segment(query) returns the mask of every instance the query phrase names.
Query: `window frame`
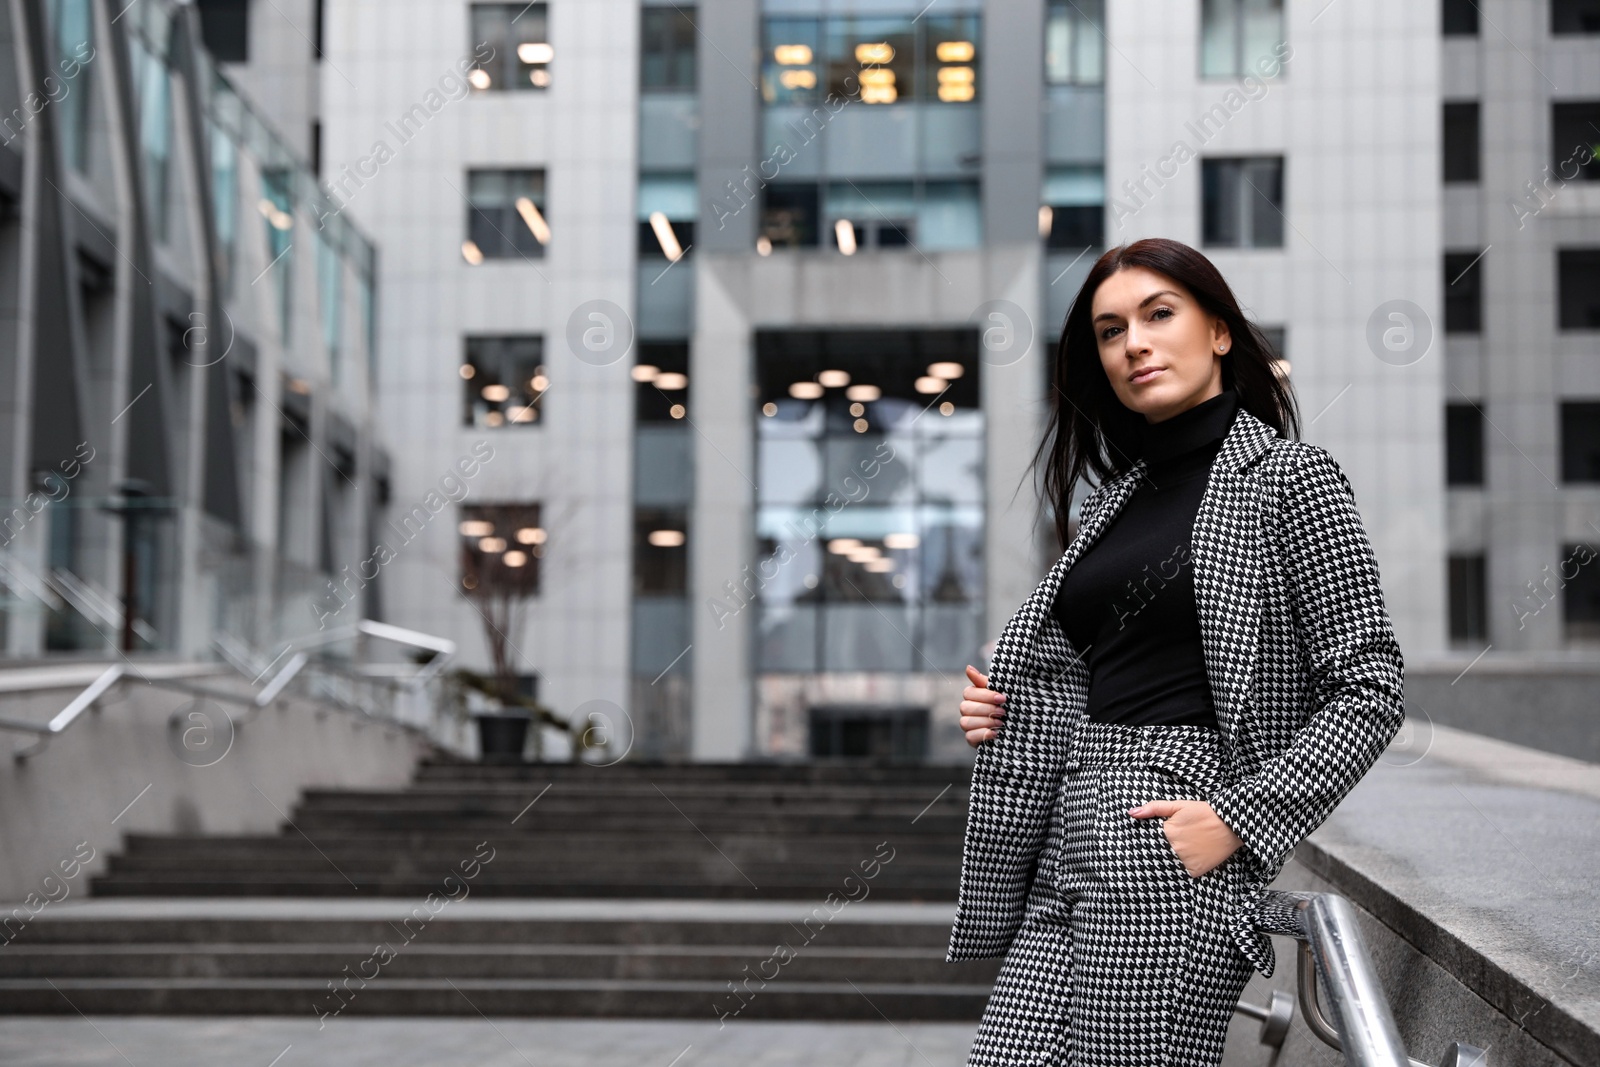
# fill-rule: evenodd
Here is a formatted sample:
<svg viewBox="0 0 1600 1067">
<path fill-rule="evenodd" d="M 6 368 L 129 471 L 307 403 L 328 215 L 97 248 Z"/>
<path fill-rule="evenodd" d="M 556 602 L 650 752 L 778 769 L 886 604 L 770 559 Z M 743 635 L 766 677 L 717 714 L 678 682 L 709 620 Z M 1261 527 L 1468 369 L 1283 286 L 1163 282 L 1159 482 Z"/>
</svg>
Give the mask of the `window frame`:
<svg viewBox="0 0 1600 1067">
<path fill-rule="evenodd" d="M 1246 250 L 1280 250 L 1286 248 L 1287 212 L 1287 158 L 1282 155 L 1261 154 L 1257 155 L 1202 156 L 1200 172 L 1201 247 Z M 1219 174 L 1218 168 L 1229 166 L 1236 170 L 1239 180 L 1231 189 L 1237 200 L 1235 206 L 1241 238 L 1238 242 L 1219 240 L 1211 228 L 1212 198 L 1207 195 L 1209 175 Z M 1256 218 L 1254 207 L 1256 198 L 1264 200 L 1276 213 L 1276 240 L 1263 243 L 1255 240 Z M 1273 201 L 1249 180 L 1246 172 L 1251 166 L 1274 165 L 1277 188 L 1277 203 Z M 1251 188 L 1258 196 L 1253 199 L 1243 191 Z M 1219 199 L 1231 190 L 1218 190 Z"/>
</svg>

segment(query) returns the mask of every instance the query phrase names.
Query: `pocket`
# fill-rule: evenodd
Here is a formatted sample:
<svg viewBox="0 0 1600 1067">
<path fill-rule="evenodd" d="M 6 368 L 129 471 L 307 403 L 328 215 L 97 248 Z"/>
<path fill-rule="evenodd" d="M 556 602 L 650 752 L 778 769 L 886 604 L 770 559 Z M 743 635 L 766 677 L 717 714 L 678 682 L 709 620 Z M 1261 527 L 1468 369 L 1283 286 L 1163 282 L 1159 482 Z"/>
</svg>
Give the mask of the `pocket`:
<svg viewBox="0 0 1600 1067">
<path fill-rule="evenodd" d="M 1169 866 L 1173 869 L 1187 881 L 1196 881 L 1195 876 L 1191 875 L 1172 845 L 1165 832 L 1165 818 L 1153 818 L 1146 821 L 1154 825 L 1155 833 L 1158 839 L 1157 847 L 1160 852 L 1164 853 Z"/>
</svg>

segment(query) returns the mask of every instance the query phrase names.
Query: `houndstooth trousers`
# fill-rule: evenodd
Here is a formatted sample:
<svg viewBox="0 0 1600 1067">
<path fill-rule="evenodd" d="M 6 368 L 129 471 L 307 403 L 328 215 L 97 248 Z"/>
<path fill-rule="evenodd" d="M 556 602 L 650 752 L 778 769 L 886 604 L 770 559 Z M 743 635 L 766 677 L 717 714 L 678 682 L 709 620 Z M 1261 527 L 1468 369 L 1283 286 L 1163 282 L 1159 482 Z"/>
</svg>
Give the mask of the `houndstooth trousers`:
<svg viewBox="0 0 1600 1067">
<path fill-rule="evenodd" d="M 1022 924 L 1009 949 L 970 1052 L 969 1066 L 1039 1064 L 1062 1067 L 1210 1067 L 1221 1063 L 1227 1026 L 1254 966 L 1231 940 L 1225 917 L 1231 894 L 1246 875 L 1236 853 L 1198 879 L 1189 874 L 1165 837 L 1161 817 L 1135 818 L 1127 810 L 1152 799 L 1205 800 L 1224 783 L 1225 760 L 1217 729 L 1193 725 L 1131 725 L 1078 721 Z"/>
</svg>

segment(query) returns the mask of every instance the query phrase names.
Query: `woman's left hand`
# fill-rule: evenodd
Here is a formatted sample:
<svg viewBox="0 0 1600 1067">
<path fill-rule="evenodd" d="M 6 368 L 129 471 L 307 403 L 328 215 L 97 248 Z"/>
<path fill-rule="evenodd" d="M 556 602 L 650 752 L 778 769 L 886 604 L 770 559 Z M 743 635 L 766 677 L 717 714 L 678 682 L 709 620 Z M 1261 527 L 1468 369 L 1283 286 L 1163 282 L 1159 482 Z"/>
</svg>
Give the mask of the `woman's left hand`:
<svg viewBox="0 0 1600 1067">
<path fill-rule="evenodd" d="M 1161 828 L 1172 848 L 1191 876 L 1200 877 L 1222 863 L 1243 845 L 1241 839 L 1215 813 L 1209 804 L 1203 801 L 1181 800 L 1152 800 L 1130 810 L 1130 815 L 1137 818 L 1161 817 L 1165 820 Z"/>
</svg>

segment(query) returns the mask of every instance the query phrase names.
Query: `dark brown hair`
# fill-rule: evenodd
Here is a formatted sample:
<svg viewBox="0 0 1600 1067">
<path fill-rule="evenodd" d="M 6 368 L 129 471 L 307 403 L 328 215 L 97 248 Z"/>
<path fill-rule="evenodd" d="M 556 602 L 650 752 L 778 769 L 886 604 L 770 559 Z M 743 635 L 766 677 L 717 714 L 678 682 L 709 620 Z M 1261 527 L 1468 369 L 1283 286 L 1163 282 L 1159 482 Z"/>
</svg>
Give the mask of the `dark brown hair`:
<svg viewBox="0 0 1600 1067">
<path fill-rule="evenodd" d="M 1068 543 L 1071 493 L 1078 480 L 1092 473 L 1100 484 L 1129 470 L 1139 456 L 1143 415 L 1124 406 L 1115 394 L 1101 363 L 1092 320 L 1093 297 L 1103 281 L 1122 269 L 1141 266 L 1182 284 L 1205 311 L 1224 320 L 1232 337 L 1221 364 L 1222 385 L 1239 393 L 1240 407 L 1276 429 L 1280 437 L 1299 438 L 1299 414 L 1291 385 L 1272 368 L 1277 356 L 1263 332 L 1245 317 L 1230 287 L 1210 260 L 1191 246 L 1166 238 L 1149 238 L 1107 250 L 1092 267 L 1074 299 L 1064 323 L 1052 367 L 1052 386 L 1046 431 L 1031 466 L 1036 471 L 1042 464 L 1044 499 L 1053 505 L 1056 534 L 1062 547 Z"/>
</svg>

